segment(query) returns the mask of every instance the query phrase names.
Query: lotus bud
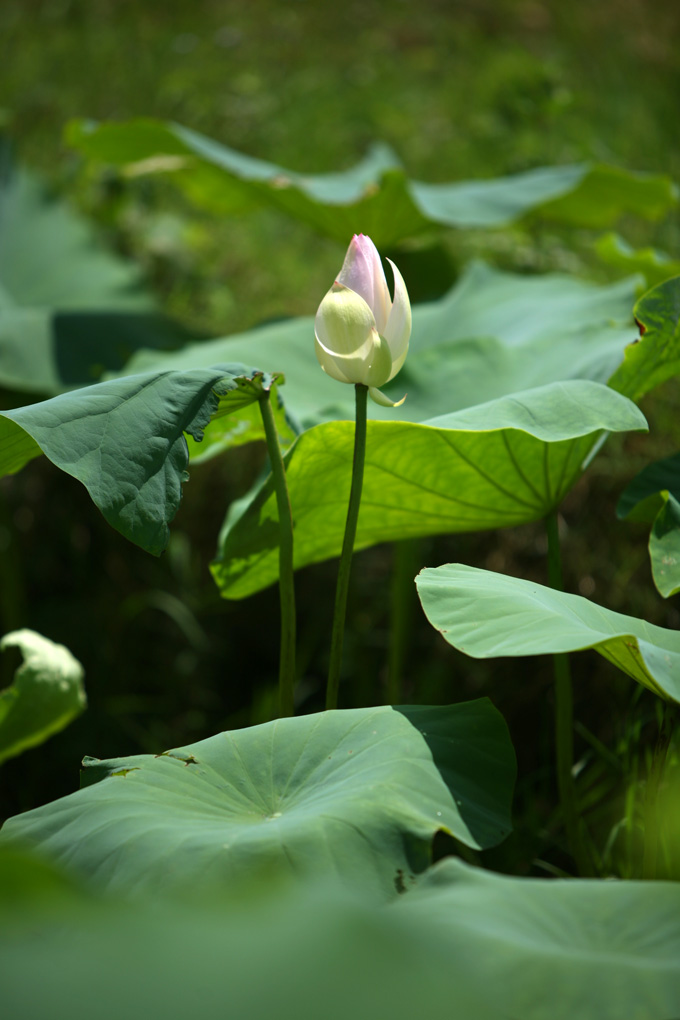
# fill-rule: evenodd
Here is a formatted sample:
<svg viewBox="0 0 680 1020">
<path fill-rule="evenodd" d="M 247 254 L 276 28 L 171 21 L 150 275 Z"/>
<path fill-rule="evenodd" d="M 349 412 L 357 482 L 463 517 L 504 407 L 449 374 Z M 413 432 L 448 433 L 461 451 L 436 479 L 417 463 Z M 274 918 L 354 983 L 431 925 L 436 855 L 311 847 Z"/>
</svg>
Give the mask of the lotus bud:
<svg viewBox="0 0 680 1020">
<path fill-rule="evenodd" d="M 394 300 L 390 295 L 379 253 L 369 236 L 359 234 L 352 237 L 340 274 L 320 305 L 315 320 L 315 351 L 322 369 L 339 382 L 368 385 L 370 398 L 384 406 L 399 406 L 405 398 L 395 403 L 381 393 L 379 388 L 395 377 L 406 359 L 411 331 L 411 310 L 407 290 L 399 270 L 389 259 L 394 278 Z"/>
</svg>

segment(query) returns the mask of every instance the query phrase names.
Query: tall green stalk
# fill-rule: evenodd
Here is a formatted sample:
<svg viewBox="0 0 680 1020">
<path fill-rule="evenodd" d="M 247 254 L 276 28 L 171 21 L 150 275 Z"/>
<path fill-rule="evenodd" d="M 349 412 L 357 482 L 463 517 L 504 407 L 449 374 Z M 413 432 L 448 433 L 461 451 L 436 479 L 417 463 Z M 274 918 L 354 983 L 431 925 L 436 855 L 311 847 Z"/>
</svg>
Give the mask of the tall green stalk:
<svg viewBox="0 0 680 1020">
<path fill-rule="evenodd" d="M 658 878 L 659 826 L 658 797 L 662 783 L 667 756 L 673 734 L 673 728 L 677 710 L 675 705 L 666 701 L 662 706 L 662 716 L 652 761 L 646 785 L 644 815 L 645 823 L 642 874 L 643 879 L 654 879 Z"/>
<path fill-rule="evenodd" d="M 593 868 L 583 836 L 582 824 L 579 814 L 573 774 L 573 696 L 571 675 L 568 655 L 563 653 L 553 655 L 555 691 L 555 746 L 558 789 L 570 851 L 581 876 L 593 875 Z M 557 511 L 552 511 L 545 519 L 548 543 L 548 565 L 549 583 L 554 590 L 563 591 L 562 568 L 558 529 Z"/>
<path fill-rule="evenodd" d="M 345 531 L 339 566 L 332 634 L 326 700 L 326 709 L 333 709 L 337 708 L 348 591 L 351 565 L 362 491 L 366 443 L 368 387 L 362 384 L 355 384 L 356 402 L 355 439 L 350 496 Z"/>
<path fill-rule="evenodd" d="M 292 716 L 294 712 L 294 696 L 296 673 L 296 612 L 294 582 L 293 549 L 294 540 L 292 515 L 284 465 L 271 404 L 271 392 L 266 388 L 259 400 L 276 495 L 279 523 L 279 580 L 281 625 L 279 671 L 279 716 Z"/>
</svg>

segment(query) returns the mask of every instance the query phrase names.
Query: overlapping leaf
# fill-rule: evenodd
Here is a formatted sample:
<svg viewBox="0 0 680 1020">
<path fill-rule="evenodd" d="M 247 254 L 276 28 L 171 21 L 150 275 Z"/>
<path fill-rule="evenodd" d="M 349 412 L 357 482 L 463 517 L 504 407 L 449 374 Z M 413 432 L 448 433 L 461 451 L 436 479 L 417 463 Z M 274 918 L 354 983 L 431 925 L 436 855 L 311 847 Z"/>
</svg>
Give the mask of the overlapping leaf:
<svg viewBox="0 0 680 1020">
<path fill-rule="evenodd" d="M 603 165 L 587 164 L 539 169 L 495 180 L 432 184 L 409 180 L 396 156 L 384 145 L 376 145 L 361 164 L 344 173 L 305 175 L 244 155 L 173 122 L 140 120 L 117 124 L 72 123 L 67 130 L 67 140 L 89 157 L 124 166 L 133 174 L 156 172 L 173 173 L 189 195 L 204 206 L 226 213 L 264 202 L 306 222 L 343 243 L 355 232 L 368 233 L 379 247 L 391 245 L 435 225 L 450 227 L 500 227 L 530 212 L 539 212 L 554 219 L 589 226 L 611 225 L 625 210 L 656 219 L 678 202 L 676 189 L 668 177 L 632 173 Z"/>
<path fill-rule="evenodd" d="M 416 581 L 420 598 L 427 618 L 452 646 L 475 658 L 563 653 L 592 648 L 634 679 L 663 698 L 680 702 L 680 632 L 658 627 L 641 620 L 608 610 L 583 597 L 554 590 L 535 583 L 459 564 L 448 565 L 422 570 Z"/>
<path fill-rule="evenodd" d="M 652 524 L 649 542 L 649 549 L 654 583 L 664 598 L 680 592 L 680 453 L 647 465 L 622 493 L 617 508 L 617 516 Z"/>
<path fill-rule="evenodd" d="M 393 913 L 408 916 L 415 928 L 427 927 L 441 939 L 441 953 L 451 968 L 468 978 L 483 1000 L 479 1013 L 531 1020 L 554 1020 L 559 1017 L 587 1020 L 637 1020 L 675 1016 L 680 1009 L 680 979 L 677 968 L 680 933 L 677 918 L 680 907 L 680 886 L 670 883 L 555 880 L 549 881 L 510 877 L 475 869 L 455 860 L 445 860 L 423 876 L 414 892 L 391 907 Z"/>
<path fill-rule="evenodd" d="M 187 341 L 189 335 L 154 311 L 153 302 L 142 289 L 139 270 L 131 263 L 105 250 L 97 241 L 90 227 L 64 203 L 49 198 L 34 177 L 19 169 L 0 181 L 0 384 L 10 388 L 39 393 L 53 393 L 96 380 L 104 370 L 120 370 L 134 351 L 140 347 L 172 349 Z"/>
<path fill-rule="evenodd" d="M 156 756 L 147 755 L 103 761 L 86 761 L 85 779 L 96 780 L 75 794 L 9 820 L 3 830 L 3 839 L 21 839 L 107 888 L 150 891 L 180 885 L 237 887 L 261 874 L 283 874 L 305 879 L 323 875 L 380 898 L 397 895 L 429 863 L 432 839 L 438 830 L 445 830 L 472 847 L 494 845 L 508 834 L 515 757 L 504 720 L 485 699 L 444 708 L 369 708 L 290 718 L 226 733 Z"/>
<path fill-rule="evenodd" d="M 189 454 L 184 432 L 199 442 L 211 420 L 234 414 L 236 442 L 241 440 L 238 414 L 258 399 L 263 388 L 274 386 L 275 378 L 239 365 L 223 365 L 183 372 L 154 372 L 115 379 L 60 395 L 40 403 L 0 413 L 0 474 L 14 473 L 42 452 L 58 467 L 83 483 L 108 522 L 127 538 L 158 556 L 167 545 L 170 523 L 178 510 Z M 289 432 L 276 398 L 274 403 L 282 432 Z M 251 419 L 244 419 L 251 439 L 260 436 Z M 219 441 L 222 446 L 229 444 L 229 431 L 219 427 Z"/>
<path fill-rule="evenodd" d="M 20 648 L 24 663 L 17 669 L 13 684 L 0 692 L 0 762 L 42 743 L 50 736 L 58 732 L 83 711 L 86 705 L 82 666 L 64 646 L 54 643 L 31 630 L 20 630 L 5 635 L 0 642 L 0 651 L 14 646 Z"/>
<path fill-rule="evenodd" d="M 559 503 L 582 470 L 581 463 L 601 430 L 616 431 L 645 428 L 644 418 L 632 403 L 601 384 L 576 380 L 542 387 L 419 424 L 404 422 L 369 422 L 364 484 L 355 548 L 363 548 L 381 542 L 431 534 L 471 531 L 514 525 L 541 518 Z M 340 554 L 350 486 L 354 431 L 352 422 L 326 422 L 307 431 L 298 438 L 285 459 L 295 530 L 295 564 L 296 568 Z M 278 531 L 276 501 L 271 477 L 263 484 L 246 507 L 229 515 L 212 571 L 224 597 L 242 598 L 276 581 L 278 566 Z"/>
<path fill-rule="evenodd" d="M 372 404 L 369 413 L 375 419 L 419 421 L 550 382 L 582 377 L 604 383 L 621 362 L 625 346 L 636 338 L 630 312 L 635 300 L 635 279 L 602 288 L 558 273 L 536 278 L 501 272 L 477 262 L 465 272 L 456 286 L 441 300 L 413 308 L 413 329 L 408 358 L 397 378 L 384 389 L 395 399 L 409 393 L 402 408 L 384 409 Z M 163 369 L 183 370 L 236 361 L 254 363 L 286 375 L 286 407 L 308 426 L 324 419 L 354 418 L 353 388 L 340 385 L 321 371 L 313 352 L 313 319 L 303 318 L 276 323 L 238 335 L 191 346 L 175 354 L 141 353 L 132 360 L 127 371 L 136 372 Z"/>
<path fill-rule="evenodd" d="M 624 360 L 609 381 L 611 386 L 636 401 L 654 388 L 680 372 L 680 277 L 675 277 L 655 287 L 640 298 L 634 309 L 635 318 L 640 328 L 640 340 L 626 348 Z"/>
</svg>

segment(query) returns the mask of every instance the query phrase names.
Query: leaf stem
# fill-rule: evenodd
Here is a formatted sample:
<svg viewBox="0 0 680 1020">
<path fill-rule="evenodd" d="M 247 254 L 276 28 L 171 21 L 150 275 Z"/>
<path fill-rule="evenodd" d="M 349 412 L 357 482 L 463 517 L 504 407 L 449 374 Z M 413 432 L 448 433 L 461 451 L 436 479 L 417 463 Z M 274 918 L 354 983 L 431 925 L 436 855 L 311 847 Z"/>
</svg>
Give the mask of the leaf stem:
<svg viewBox="0 0 680 1020">
<path fill-rule="evenodd" d="M 294 696 L 296 673 L 296 614 L 293 559 L 294 527 L 284 464 L 271 403 L 271 389 L 263 389 L 259 402 L 266 439 L 276 495 L 279 523 L 279 580 L 281 627 L 279 670 L 279 716 L 292 716 L 294 712 Z"/>
<path fill-rule="evenodd" d="M 570 850 L 579 874 L 584 877 L 593 875 L 593 868 L 583 836 L 582 823 L 579 814 L 573 774 L 573 691 L 568 654 L 560 653 L 553 656 L 555 691 L 555 744 L 558 791 Z M 550 587 L 563 592 L 562 566 L 559 539 L 557 510 L 552 510 L 545 519 L 548 544 L 548 571 Z"/>
<path fill-rule="evenodd" d="M 356 410 L 355 438 L 350 495 L 344 537 L 339 565 L 332 634 L 326 700 L 326 709 L 337 709 L 340 673 L 350 572 L 362 491 L 366 444 L 368 387 L 362 384 L 355 384 Z"/>
</svg>

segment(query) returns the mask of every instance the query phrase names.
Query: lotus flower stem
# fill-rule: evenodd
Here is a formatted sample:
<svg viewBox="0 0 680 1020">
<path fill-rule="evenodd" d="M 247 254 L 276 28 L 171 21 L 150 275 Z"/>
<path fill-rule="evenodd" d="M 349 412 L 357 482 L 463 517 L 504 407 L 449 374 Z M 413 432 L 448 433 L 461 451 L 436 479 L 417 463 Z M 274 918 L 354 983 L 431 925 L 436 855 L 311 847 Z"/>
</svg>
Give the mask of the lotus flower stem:
<svg viewBox="0 0 680 1020">
<path fill-rule="evenodd" d="M 366 443 L 368 385 L 355 384 L 356 412 L 355 437 L 351 487 L 345 531 L 339 565 L 331 643 L 330 658 L 326 700 L 326 709 L 333 709 L 337 708 L 349 580 L 360 505 L 363 480 Z"/>
<path fill-rule="evenodd" d="M 292 716 L 294 712 L 294 695 L 296 675 L 296 613 L 293 556 L 293 521 L 284 465 L 271 404 L 271 391 L 265 388 L 259 400 L 276 495 L 279 523 L 279 581 L 281 626 L 279 672 L 279 716 Z"/>
<path fill-rule="evenodd" d="M 553 655 L 555 687 L 555 741 L 557 778 L 559 794 L 570 851 L 580 875 L 584 877 L 593 875 L 593 868 L 583 836 L 582 820 L 580 819 L 573 775 L 573 695 L 571 674 L 568 655 L 563 653 Z M 545 519 L 548 543 L 548 569 L 550 586 L 556 590 L 563 591 L 562 571 L 557 512 L 553 510 Z"/>
</svg>

